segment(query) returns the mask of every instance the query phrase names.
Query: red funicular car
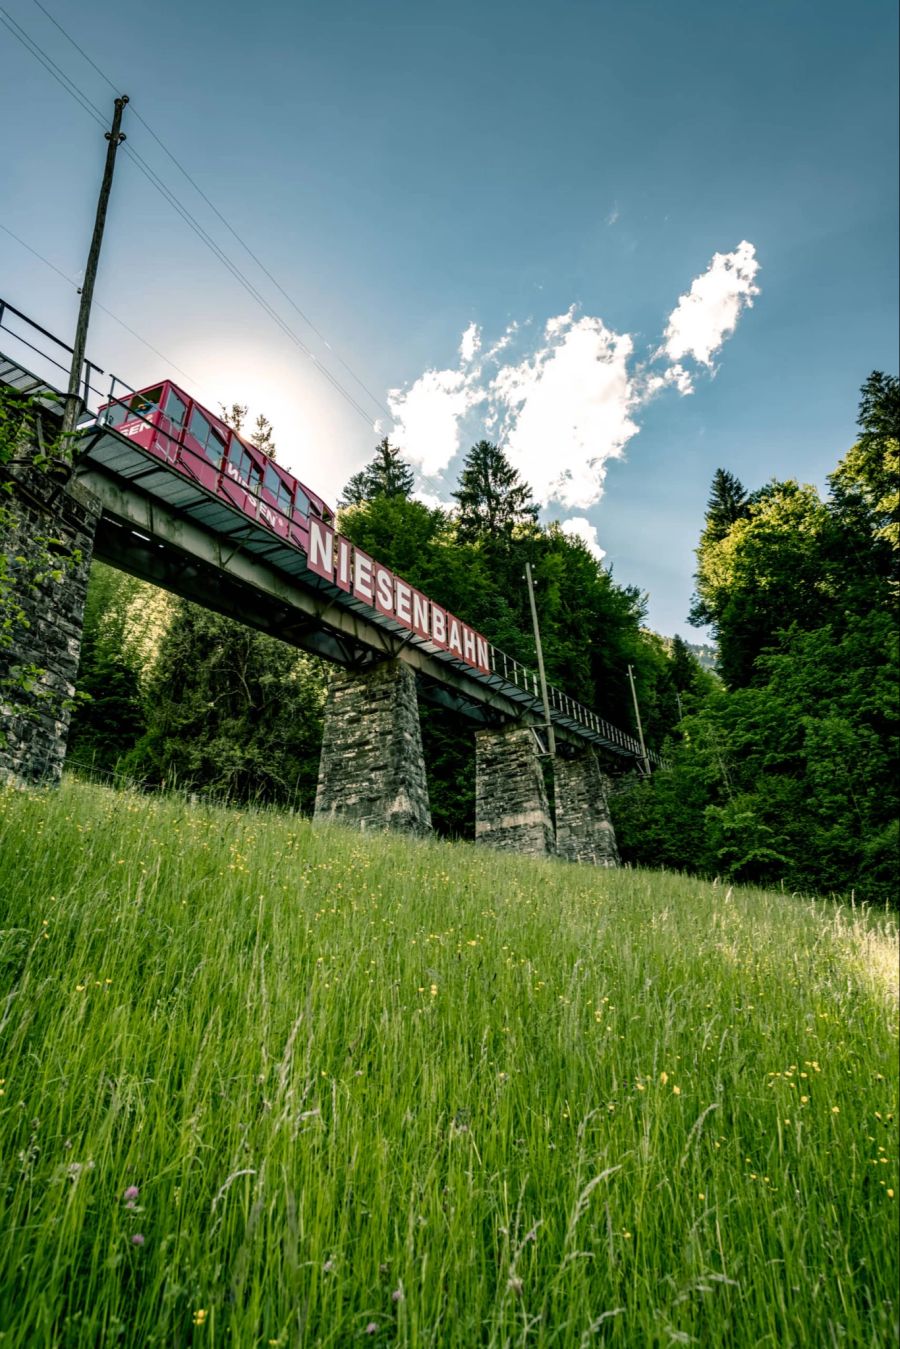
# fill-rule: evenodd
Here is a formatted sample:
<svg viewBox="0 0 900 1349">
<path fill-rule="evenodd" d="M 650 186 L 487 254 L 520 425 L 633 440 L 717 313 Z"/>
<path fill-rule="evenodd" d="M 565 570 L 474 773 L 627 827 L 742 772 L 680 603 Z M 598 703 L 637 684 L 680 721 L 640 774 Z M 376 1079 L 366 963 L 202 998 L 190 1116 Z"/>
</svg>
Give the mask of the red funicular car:
<svg viewBox="0 0 900 1349">
<path fill-rule="evenodd" d="M 323 500 L 254 446 L 247 443 L 222 420 L 203 407 L 169 380 L 101 406 L 99 416 L 104 422 L 248 516 L 308 552 L 310 512 L 330 523 L 334 515 Z"/>
</svg>

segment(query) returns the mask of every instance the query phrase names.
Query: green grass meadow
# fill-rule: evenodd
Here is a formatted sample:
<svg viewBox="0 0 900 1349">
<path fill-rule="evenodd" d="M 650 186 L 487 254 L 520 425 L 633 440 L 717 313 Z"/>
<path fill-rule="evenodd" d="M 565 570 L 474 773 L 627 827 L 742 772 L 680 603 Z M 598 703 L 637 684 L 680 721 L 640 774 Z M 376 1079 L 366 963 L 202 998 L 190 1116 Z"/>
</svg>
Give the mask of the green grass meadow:
<svg viewBox="0 0 900 1349">
<path fill-rule="evenodd" d="M 509 857 L 472 846 L 357 835 L 274 812 L 239 812 L 66 782 L 60 791 L 0 795 L 0 1343 L 3 1349 L 88 1346 L 591 1346 L 877 1346 L 897 1343 L 898 1183 L 897 926 L 893 916 L 659 873 L 597 870 Z"/>
</svg>

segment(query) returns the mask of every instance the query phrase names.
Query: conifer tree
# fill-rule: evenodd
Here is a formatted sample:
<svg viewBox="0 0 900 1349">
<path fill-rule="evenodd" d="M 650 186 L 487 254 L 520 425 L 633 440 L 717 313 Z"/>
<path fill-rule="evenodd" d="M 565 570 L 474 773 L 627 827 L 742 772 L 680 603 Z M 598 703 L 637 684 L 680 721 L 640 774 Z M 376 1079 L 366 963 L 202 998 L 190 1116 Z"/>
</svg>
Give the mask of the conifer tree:
<svg viewBox="0 0 900 1349">
<path fill-rule="evenodd" d="M 259 449 L 270 459 L 274 459 L 276 450 L 272 425 L 263 414 L 258 414 L 253 431 L 246 437 L 252 445 Z M 243 429 L 248 413 L 248 407 L 235 402 L 228 407 L 220 403 L 220 409 L 222 420 L 240 435 L 244 435 Z"/>
<path fill-rule="evenodd" d="M 413 470 L 401 456 L 398 448 L 390 444 L 386 436 L 376 447 L 373 459 L 361 470 L 349 479 L 342 493 L 341 505 L 356 505 L 382 497 L 410 497 L 414 484 Z"/>
<path fill-rule="evenodd" d="M 530 486 L 523 481 L 502 450 L 490 442 L 483 440 L 473 446 L 467 454 L 460 477 L 457 491 L 452 494 L 457 503 L 457 532 L 460 542 L 470 542 L 482 539 L 509 539 L 516 525 L 537 522 L 538 508 L 533 500 Z"/>
<path fill-rule="evenodd" d="M 747 514 L 748 494 L 738 478 L 728 471 L 720 468 L 716 470 L 713 478 L 705 516 L 706 524 L 704 534 L 711 542 L 725 537 L 732 525 Z"/>
<path fill-rule="evenodd" d="M 677 635 L 673 638 L 669 656 L 670 662 L 670 673 L 675 689 L 680 693 L 690 690 L 693 686 L 700 666 L 688 645 L 681 636 Z"/>
</svg>

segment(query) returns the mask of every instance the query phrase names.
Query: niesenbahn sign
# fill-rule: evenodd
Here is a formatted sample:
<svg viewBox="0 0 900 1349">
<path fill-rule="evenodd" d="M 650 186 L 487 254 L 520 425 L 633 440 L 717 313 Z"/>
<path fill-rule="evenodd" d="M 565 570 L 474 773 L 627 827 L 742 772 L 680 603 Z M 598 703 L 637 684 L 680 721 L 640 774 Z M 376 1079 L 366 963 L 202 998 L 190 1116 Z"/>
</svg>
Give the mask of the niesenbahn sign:
<svg viewBox="0 0 900 1349">
<path fill-rule="evenodd" d="M 489 642 L 484 637 L 388 568 L 318 519 L 311 517 L 309 524 L 308 566 L 313 572 L 373 608 L 384 617 L 393 619 L 412 633 L 428 641 L 484 674 L 492 674 Z"/>
</svg>

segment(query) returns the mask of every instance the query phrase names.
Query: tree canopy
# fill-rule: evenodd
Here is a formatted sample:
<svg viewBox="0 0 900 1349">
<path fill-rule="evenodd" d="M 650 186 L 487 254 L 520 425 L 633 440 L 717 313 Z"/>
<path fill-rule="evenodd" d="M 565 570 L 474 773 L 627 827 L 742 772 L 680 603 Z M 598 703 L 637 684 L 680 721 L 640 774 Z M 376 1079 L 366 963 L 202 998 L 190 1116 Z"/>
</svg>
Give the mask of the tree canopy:
<svg viewBox="0 0 900 1349">
<path fill-rule="evenodd" d="M 398 497 L 407 498 L 411 495 L 414 485 L 414 474 L 412 468 L 402 457 L 398 448 L 390 444 L 385 436 L 376 447 L 373 457 L 365 467 L 349 479 L 342 492 L 340 505 L 344 506 L 361 504 L 379 497 Z"/>
<path fill-rule="evenodd" d="M 726 529 L 727 511 L 742 500 L 730 475 L 716 474 L 698 554 L 698 607 L 715 632 L 724 687 L 712 688 L 700 701 L 685 699 L 687 714 L 668 748 L 669 769 L 618 802 L 621 848 L 630 859 L 827 892 L 855 892 L 866 899 L 885 900 L 896 895 L 898 851 L 898 640 L 894 613 L 897 579 L 896 516 L 897 380 L 875 371 L 862 387 L 859 439 L 830 476 L 831 495 L 824 502 L 813 487 L 776 479 L 747 496 Z"/>
<path fill-rule="evenodd" d="M 457 504 L 456 518 L 458 538 L 463 543 L 480 540 L 509 541 L 516 526 L 536 523 L 538 514 L 530 486 L 523 481 L 502 450 L 490 441 L 481 440 L 469 450 L 460 473 L 457 489 L 452 495 Z"/>
</svg>

